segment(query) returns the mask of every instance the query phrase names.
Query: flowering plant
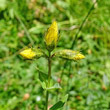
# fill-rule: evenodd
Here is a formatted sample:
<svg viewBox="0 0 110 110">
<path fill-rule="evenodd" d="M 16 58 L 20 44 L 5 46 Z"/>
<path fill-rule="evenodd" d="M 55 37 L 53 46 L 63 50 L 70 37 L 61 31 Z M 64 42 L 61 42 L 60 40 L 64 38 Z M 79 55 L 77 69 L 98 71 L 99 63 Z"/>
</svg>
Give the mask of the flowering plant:
<svg viewBox="0 0 110 110">
<path fill-rule="evenodd" d="M 61 50 L 52 54 L 52 51 L 56 48 L 58 40 L 58 28 L 57 23 L 55 20 L 49 28 L 46 34 L 44 40 L 45 38 L 45 45 L 48 52 L 48 54 L 46 54 L 43 50 L 39 49 L 35 49 L 29 48 L 24 50 L 20 52 L 20 55 L 24 57 L 26 59 L 31 59 L 31 60 L 36 58 L 45 57 L 47 59 L 48 63 L 48 74 L 46 74 L 42 72 L 39 71 L 39 79 L 41 83 L 42 88 L 46 91 L 46 101 L 44 110 L 47 110 L 48 108 L 48 104 L 49 90 L 53 89 L 57 89 L 61 88 L 59 84 L 56 84 L 53 86 L 52 87 L 50 83 L 51 79 L 51 71 L 52 59 L 53 57 L 57 57 L 61 58 L 75 61 L 85 58 L 85 56 L 79 52 L 77 51 L 69 50 L 67 49 Z M 63 99 L 59 101 L 50 108 L 49 110 L 56 110 L 62 107 L 65 103 L 68 97 L 68 95 L 66 95 Z"/>
</svg>

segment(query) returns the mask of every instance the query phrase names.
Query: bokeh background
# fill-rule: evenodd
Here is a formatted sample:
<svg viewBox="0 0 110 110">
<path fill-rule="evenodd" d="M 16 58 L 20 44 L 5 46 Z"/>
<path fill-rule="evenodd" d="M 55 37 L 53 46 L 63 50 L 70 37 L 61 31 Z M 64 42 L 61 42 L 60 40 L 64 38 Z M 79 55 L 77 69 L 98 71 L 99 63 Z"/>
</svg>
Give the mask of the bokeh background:
<svg viewBox="0 0 110 110">
<path fill-rule="evenodd" d="M 60 37 L 57 48 L 55 50 L 68 48 L 69 49 L 74 41 L 76 34 L 88 12 L 95 0 L 0 0 L 0 110 L 43 110 L 45 103 L 45 95 L 44 91 L 39 83 L 38 78 L 38 71 L 36 70 L 36 66 L 40 68 L 43 71 L 47 72 L 47 63 L 45 59 L 41 58 L 37 60 L 29 61 L 25 60 L 18 55 L 20 50 L 27 46 L 32 47 L 39 46 L 44 49 L 45 48 L 44 41 L 45 32 L 52 22 L 52 21 L 57 20 L 60 32 Z M 64 95 L 68 93 L 69 97 L 67 102 L 61 110 L 110 110 L 110 0 L 98 0 L 95 5 L 85 22 L 75 42 L 73 50 L 77 50 L 83 53 L 86 57 L 85 59 L 77 62 L 72 62 L 70 67 L 70 62 L 65 65 L 65 61 L 57 58 L 53 60 L 52 73 L 53 74 L 52 78 L 54 82 L 58 82 L 62 86 L 62 90 L 56 90 L 51 92 L 49 99 L 49 105 L 53 104 Z"/>
</svg>

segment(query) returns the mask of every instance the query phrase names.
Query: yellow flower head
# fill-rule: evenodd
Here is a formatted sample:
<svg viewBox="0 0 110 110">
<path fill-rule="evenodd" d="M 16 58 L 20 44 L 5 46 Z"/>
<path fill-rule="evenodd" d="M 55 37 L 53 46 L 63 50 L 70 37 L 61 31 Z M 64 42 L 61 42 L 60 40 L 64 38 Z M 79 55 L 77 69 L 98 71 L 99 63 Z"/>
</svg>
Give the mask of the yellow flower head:
<svg viewBox="0 0 110 110">
<path fill-rule="evenodd" d="M 29 49 L 26 49 L 20 52 L 20 55 L 24 57 L 26 59 L 31 59 L 35 57 L 36 55 L 36 54 L 31 48 L 27 48 Z"/>
<path fill-rule="evenodd" d="M 53 45 L 56 46 L 58 38 L 58 28 L 57 23 L 58 22 L 54 21 L 49 28 L 47 33 L 45 37 L 45 42 L 47 46 Z"/>
<path fill-rule="evenodd" d="M 56 56 L 60 56 L 59 57 L 71 60 L 76 60 L 74 61 L 78 60 L 83 59 L 86 57 L 84 55 L 77 51 L 75 51 L 64 49 L 66 50 L 62 50 L 57 53 L 56 52 Z"/>
</svg>

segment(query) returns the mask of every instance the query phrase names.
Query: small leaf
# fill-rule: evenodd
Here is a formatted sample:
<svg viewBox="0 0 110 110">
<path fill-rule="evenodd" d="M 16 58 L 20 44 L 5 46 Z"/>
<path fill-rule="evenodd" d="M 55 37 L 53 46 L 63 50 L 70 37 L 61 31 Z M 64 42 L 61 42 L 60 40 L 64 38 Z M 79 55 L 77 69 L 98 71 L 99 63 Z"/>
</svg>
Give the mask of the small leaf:
<svg viewBox="0 0 110 110">
<path fill-rule="evenodd" d="M 68 93 L 62 100 L 62 102 L 66 102 L 68 98 Z"/>
<path fill-rule="evenodd" d="M 56 110 L 63 107 L 68 98 L 68 94 L 65 96 L 64 97 L 61 101 L 59 101 L 48 110 Z"/>
<path fill-rule="evenodd" d="M 39 74 L 39 80 L 43 89 L 46 89 L 46 80 L 48 80 L 48 75 L 43 72 L 36 67 L 37 70 Z"/>
<path fill-rule="evenodd" d="M 48 79 L 48 75 L 43 72 L 39 70 L 38 69 L 39 73 L 39 77 L 40 81 L 44 81 Z"/>
<path fill-rule="evenodd" d="M 57 89 L 61 89 L 61 85 L 60 87 L 59 83 L 57 83 L 53 86 L 46 89 L 48 90 Z"/>
<path fill-rule="evenodd" d="M 58 102 L 49 109 L 51 110 L 56 110 L 64 106 L 65 103 L 61 101 Z"/>
<path fill-rule="evenodd" d="M 46 89 L 46 83 L 45 82 L 41 82 L 41 85 L 43 89 Z"/>
</svg>

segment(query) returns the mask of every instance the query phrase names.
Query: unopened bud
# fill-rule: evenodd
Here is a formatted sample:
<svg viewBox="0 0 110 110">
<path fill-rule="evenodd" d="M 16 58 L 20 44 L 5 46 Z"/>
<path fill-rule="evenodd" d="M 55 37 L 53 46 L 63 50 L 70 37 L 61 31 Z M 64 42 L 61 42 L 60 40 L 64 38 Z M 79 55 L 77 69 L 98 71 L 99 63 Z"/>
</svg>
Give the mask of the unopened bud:
<svg viewBox="0 0 110 110">
<path fill-rule="evenodd" d="M 33 59 L 36 55 L 36 54 L 31 48 L 27 48 L 29 49 L 26 49 L 20 52 L 20 55 L 24 57 L 26 59 Z"/>
<path fill-rule="evenodd" d="M 26 59 L 32 59 L 36 57 L 37 58 L 39 58 L 43 56 L 43 54 L 41 50 L 39 49 L 34 50 L 30 48 L 29 48 L 27 49 L 26 49 L 20 52 L 20 55 Z"/>
<path fill-rule="evenodd" d="M 65 59 L 77 61 L 77 60 L 84 59 L 86 57 L 84 55 L 77 51 L 75 51 L 64 49 L 66 50 L 62 50 L 56 53 L 55 52 L 55 56 L 57 56 Z"/>
<path fill-rule="evenodd" d="M 58 39 L 58 29 L 57 22 L 55 20 L 49 28 L 47 33 L 45 37 L 45 42 L 48 50 L 51 51 L 56 47 Z"/>
</svg>

